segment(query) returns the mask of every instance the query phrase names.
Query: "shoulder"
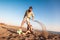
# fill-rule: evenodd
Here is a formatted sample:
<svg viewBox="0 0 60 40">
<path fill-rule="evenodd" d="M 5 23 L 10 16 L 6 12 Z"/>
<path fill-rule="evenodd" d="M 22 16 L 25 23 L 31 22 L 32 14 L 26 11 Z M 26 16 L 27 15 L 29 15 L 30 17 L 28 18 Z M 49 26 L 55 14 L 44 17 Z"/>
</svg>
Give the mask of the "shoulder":
<svg viewBox="0 0 60 40">
<path fill-rule="evenodd" d="M 27 13 L 29 11 L 27 10 L 24 12 Z"/>
<path fill-rule="evenodd" d="M 30 12 L 33 14 L 33 11 Z"/>
<path fill-rule="evenodd" d="M 29 10 L 26 10 L 27 13 Z"/>
</svg>

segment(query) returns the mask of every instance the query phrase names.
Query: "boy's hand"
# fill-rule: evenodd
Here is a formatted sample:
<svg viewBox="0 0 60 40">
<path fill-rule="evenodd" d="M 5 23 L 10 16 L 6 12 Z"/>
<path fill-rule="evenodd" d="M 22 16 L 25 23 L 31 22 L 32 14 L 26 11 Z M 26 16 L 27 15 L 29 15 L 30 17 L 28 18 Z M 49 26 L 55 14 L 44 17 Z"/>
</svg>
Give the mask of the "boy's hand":
<svg viewBox="0 0 60 40">
<path fill-rule="evenodd" d="M 34 17 L 32 17 L 32 20 L 34 20 Z"/>
</svg>

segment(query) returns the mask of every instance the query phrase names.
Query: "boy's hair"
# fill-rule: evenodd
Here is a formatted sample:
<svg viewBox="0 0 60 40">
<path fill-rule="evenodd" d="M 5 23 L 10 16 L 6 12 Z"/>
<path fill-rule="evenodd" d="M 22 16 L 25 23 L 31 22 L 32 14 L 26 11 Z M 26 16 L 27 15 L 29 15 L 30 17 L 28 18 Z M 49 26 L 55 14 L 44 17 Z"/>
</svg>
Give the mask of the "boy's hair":
<svg viewBox="0 0 60 40">
<path fill-rule="evenodd" d="M 29 9 L 33 9 L 31 5 L 29 8 Z"/>
</svg>

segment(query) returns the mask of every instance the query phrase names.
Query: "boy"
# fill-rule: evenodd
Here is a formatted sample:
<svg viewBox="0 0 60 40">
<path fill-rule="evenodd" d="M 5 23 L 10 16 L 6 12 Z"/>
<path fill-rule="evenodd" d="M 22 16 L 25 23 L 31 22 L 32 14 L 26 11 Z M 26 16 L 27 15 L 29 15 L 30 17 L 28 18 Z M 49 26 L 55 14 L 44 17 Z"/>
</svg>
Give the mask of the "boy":
<svg viewBox="0 0 60 40">
<path fill-rule="evenodd" d="M 26 22 L 28 26 L 27 29 L 28 30 L 29 30 L 30 22 L 31 16 L 33 21 L 34 19 L 34 15 L 32 10 L 32 6 L 29 7 L 29 8 L 25 13 L 23 20 L 21 24 L 21 28 L 23 26 L 25 22 Z"/>
</svg>

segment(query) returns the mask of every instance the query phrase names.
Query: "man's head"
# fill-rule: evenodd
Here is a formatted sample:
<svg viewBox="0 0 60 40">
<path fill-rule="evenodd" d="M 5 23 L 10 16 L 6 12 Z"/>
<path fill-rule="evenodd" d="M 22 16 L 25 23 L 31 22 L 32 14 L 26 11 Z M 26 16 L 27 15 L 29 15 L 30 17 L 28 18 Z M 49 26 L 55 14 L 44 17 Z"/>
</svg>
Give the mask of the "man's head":
<svg viewBox="0 0 60 40">
<path fill-rule="evenodd" d="M 29 7 L 29 12 L 33 11 L 32 10 L 32 6 Z"/>
</svg>

